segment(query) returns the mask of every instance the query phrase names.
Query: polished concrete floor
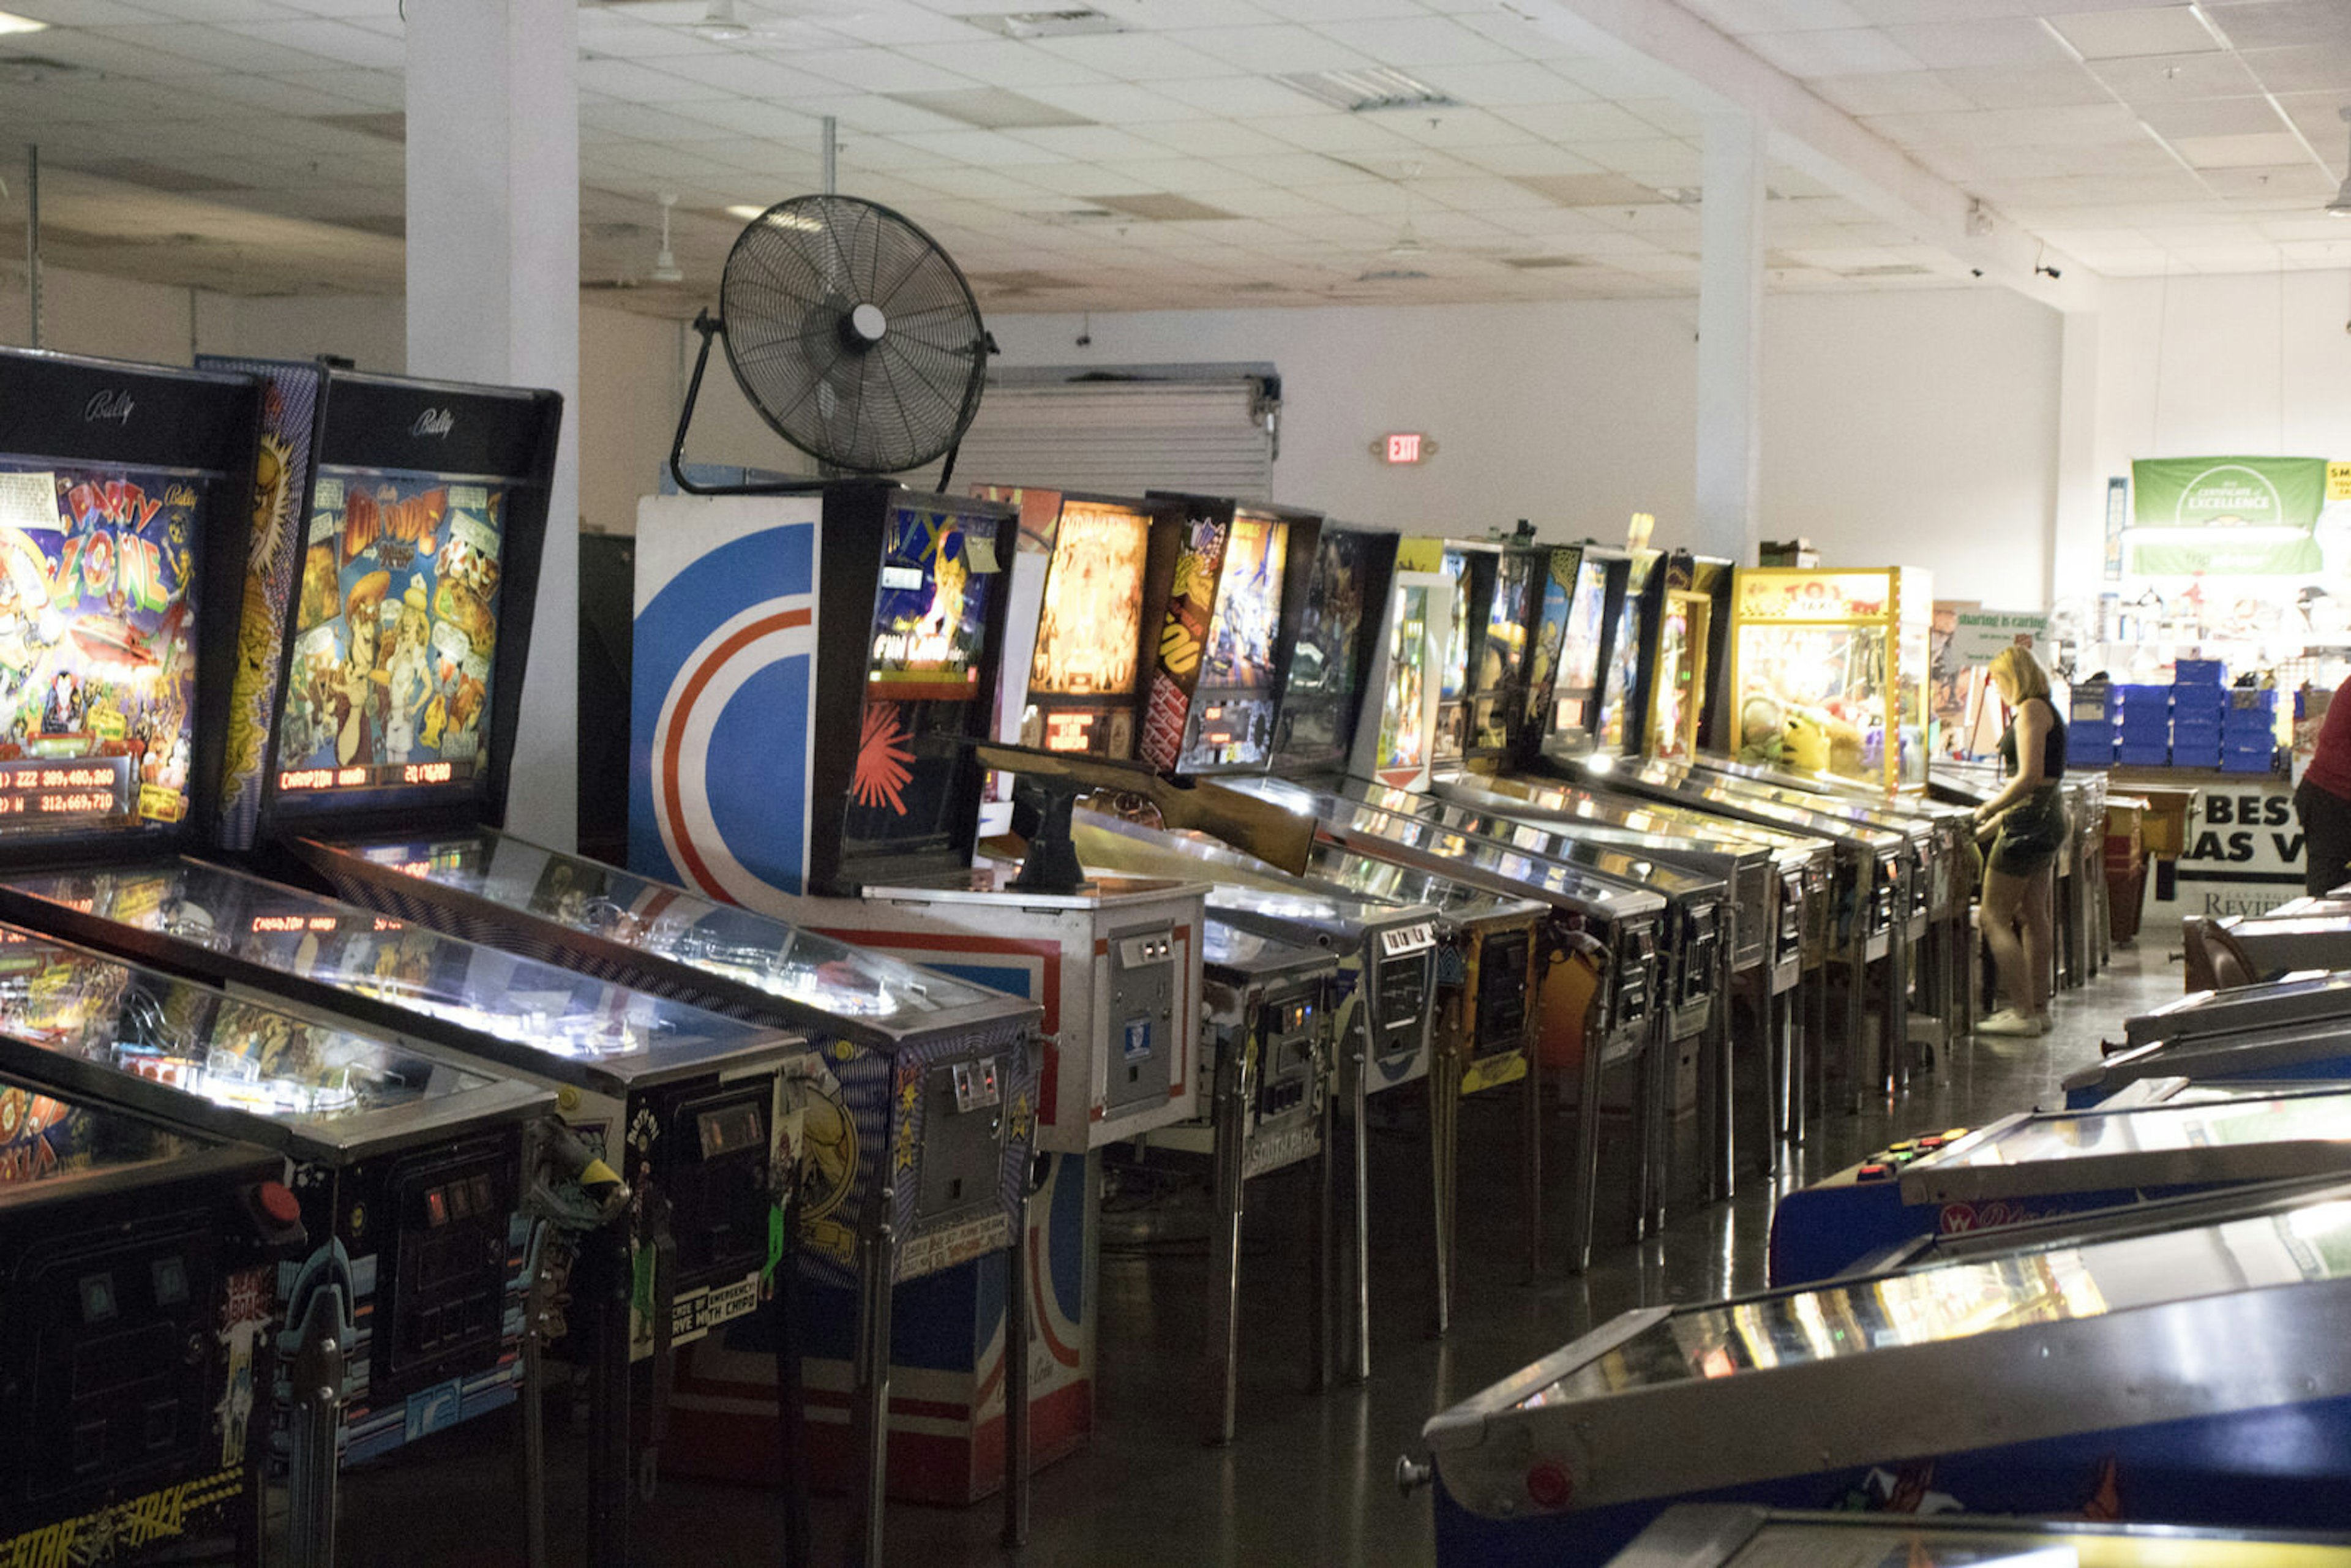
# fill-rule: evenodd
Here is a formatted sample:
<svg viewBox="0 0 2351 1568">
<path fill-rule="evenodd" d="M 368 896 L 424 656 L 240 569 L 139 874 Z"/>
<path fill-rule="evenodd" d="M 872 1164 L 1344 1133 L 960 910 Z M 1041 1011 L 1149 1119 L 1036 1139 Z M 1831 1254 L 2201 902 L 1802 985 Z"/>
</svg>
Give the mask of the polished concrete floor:
<svg viewBox="0 0 2351 1568">
<path fill-rule="evenodd" d="M 1465 1106 L 1461 1285 L 1450 1334 L 1430 1337 L 1425 1122 L 1400 1115 L 1373 1136 L 1374 1329 L 1371 1381 L 1315 1396 L 1303 1391 L 1311 1301 L 1306 1286 L 1303 1183 L 1273 1177 L 1253 1197 L 1239 1435 L 1229 1448 L 1206 1445 L 1208 1266 L 1204 1246 L 1184 1244 L 1182 1207 L 1149 1246 L 1127 1209 L 1142 1199 L 1134 1186 L 1114 1198 L 1102 1260 L 1097 1437 L 1089 1448 L 1037 1475 L 1031 1544 L 1017 1556 L 998 1551 L 996 1505 L 960 1510 L 894 1506 L 888 1516 L 888 1561 L 930 1568 L 1012 1561 L 1031 1565 L 1426 1564 L 1432 1558 L 1428 1495 L 1400 1495 L 1394 1472 L 1428 1416 L 1629 1308 L 1760 1289 L 1777 1193 L 1842 1167 L 1889 1141 L 2057 1103 L 2059 1080 L 2120 1032 L 2120 1020 L 2180 993 L 2180 968 L 2152 931 L 2088 987 L 2059 997 L 2054 1033 L 2041 1040 L 1962 1041 L 1904 1097 L 1816 1122 L 1814 1137 L 1776 1180 L 1748 1178 L 1732 1202 L 1683 1210 L 1657 1238 L 1635 1246 L 1612 1226 L 1586 1274 L 1557 1272 L 1564 1225 L 1553 1217 L 1553 1270 L 1532 1286 L 1520 1283 L 1519 1205 L 1503 1163 L 1519 1146 L 1509 1103 Z M 507 1563 L 519 1561 L 511 1512 L 514 1427 L 494 1419 L 347 1478 L 346 1560 L 358 1564 Z M 754 1489 L 665 1481 L 642 1518 L 643 1562 L 654 1564 L 771 1564 L 781 1561 L 771 1497 Z M 554 1436 L 553 1560 L 585 1562 L 577 1437 Z M 838 1563 L 846 1511 L 839 1499 L 818 1499 L 818 1561 Z M 1547 1156 L 1564 1173 L 1569 1126 L 1554 1126 Z"/>
</svg>

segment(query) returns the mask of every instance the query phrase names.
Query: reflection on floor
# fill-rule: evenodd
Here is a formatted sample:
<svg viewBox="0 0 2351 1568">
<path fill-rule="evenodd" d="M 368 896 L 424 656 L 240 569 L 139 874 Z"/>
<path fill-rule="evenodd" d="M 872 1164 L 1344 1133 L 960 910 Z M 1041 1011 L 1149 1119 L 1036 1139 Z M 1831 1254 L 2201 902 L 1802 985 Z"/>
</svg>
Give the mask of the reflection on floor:
<svg viewBox="0 0 2351 1568">
<path fill-rule="evenodd" d="M 1431 1560 L 1427 1495 L 1399 1496 L 1393 1471 L 1427 1416 L 1621 1312 L 1643 1304 L 1703 1299 L 1761 1286 L 1774 1184 L 1749 1179 L 1734 1202 L 1677 1218 L 1659 1239 L 1635 1248 L 1611 1228 L 1589 1274 L 1520 1286 L 1517 1190 L 1506 1168 L 1472 1169 L 1461 1202 L 1463 1260 L 1453 1332 L 1443 1343 L 1427 1337 L 1426 1152 L 1415 1116 L 1373 1138 L 1374 1354 L 1372 1383 L 1314 1397 L 1301 1391 L 1308 1315 L 1301 1185 L 1275 1179 L 1253 1197 L 1239 1439 L 1227 1449 L 1205 1447 L 1207 1263 L 1203 1248 L 1173 1242 L 1103 1252 L 1099 1433 L 1092 1448 L 1038 1476 L 1028 1565 L 1419 1564 Z M 1901 1102 L 1826 1120 L 1782 1185 L 1813 1179 L 1894 1140 L 2058 1102 L 2062 1076 L 2095 1058 L 2101 1035 L 2119 1036 L 2120 1019 L 2179 995 L 2181 973 L 2153 930 L 2086 989 L 2061 996 L 2049 1038 L 1964 1043 Z M 521 1561 L 512 1509 L 514 1427 L 497 1419 L 434 1439 L 397 1461 L 346 1480 L 346 1559 L 356 1565 L 505 1564 Z M 778 1563 L 772 1498 L 752 1490 L 667 1481 L 641 1513 L 642 1562 L 661 1565 Z M 933 1568 L 998 1562 L 996 1508 L 986 1504 L 966 1511 L 893 1507 L 888 1522 L 889 1562 Z M 579 1437 L 559 1431 L 553 1437 L 552 1560 L 585 1562 Z M 1463 1111 L 1465 1161 L 1474 1167 L 1481 1140 L 1510 1155 L 1518 1139 L 1507 1098 Z M 818 1560 L 837 1563 L 845 1511 L 838 1499 L 819 1499 Z M 1560 1124 L 1547 1155 L 1563 1174 L 1568 1128 Z M 1565 1225 L 1553 1217 L 1554 1268 Z"/>
</svg>

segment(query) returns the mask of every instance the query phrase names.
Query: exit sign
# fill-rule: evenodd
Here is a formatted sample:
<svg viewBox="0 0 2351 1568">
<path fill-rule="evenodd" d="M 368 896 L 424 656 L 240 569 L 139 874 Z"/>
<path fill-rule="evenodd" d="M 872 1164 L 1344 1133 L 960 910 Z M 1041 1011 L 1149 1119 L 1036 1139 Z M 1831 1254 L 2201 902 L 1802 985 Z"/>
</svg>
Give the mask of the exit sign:
<svg viewBox="0 0 2351 1568">
<path fill-rule="evenodd" d="M 1416 465 L 1436 455 L 1438 444 L 1420 433 L 1393 433 L 1371 444 L 1371 454 L 1390 465 Z"/>
</svg>

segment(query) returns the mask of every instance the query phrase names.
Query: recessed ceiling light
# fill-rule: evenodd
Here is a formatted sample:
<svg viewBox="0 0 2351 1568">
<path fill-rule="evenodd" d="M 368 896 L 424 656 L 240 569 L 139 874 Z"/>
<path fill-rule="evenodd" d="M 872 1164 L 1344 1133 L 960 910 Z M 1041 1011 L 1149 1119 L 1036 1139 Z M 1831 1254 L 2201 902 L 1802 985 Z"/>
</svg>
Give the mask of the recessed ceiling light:
<svg viewBox="0 0 2351 1568">
<path fill-rule="evenodd" d="M 1375 66 L 1356 69 L 1278 75 L 1274 79 L 1330 105 L 1353 113 L 1404 109 L 1457 108 L 1457 102 L 1440 89 L 1394 68 Z"/>
<path fill-rule="evenodd" d="M 965 15 L 958 20 L 1018 39 L 1113 34 L 1129 31 L 1126 22 L 1092 8 L 1064 8 Z"/>
<path fill-rule="evenodd" d="M 51 25 L 45 21 L 0 10 L 0 35 L 39 32 L 47 29 Z"/>
</svg>

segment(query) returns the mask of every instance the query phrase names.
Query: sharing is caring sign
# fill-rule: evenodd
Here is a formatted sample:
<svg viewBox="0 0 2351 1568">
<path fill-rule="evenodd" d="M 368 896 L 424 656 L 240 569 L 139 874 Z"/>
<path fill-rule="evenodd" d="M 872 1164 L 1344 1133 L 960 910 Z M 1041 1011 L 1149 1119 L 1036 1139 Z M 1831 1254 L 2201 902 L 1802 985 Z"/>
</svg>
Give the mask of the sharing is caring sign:
<svg viewBox="0 0 2351 1568">
<path fill-rule="evenodd" d="M 2126 535 L 2126 570 L 2133 576 L 2304 576 L 2322 571 L 2325 562 L 2314 531 L 2327 499 L 2329 464 L 2321 458 L 2230 456 L 2222 457 L 2146 459 L 2133 462 L 2133 526 Z"/>
</svg>

